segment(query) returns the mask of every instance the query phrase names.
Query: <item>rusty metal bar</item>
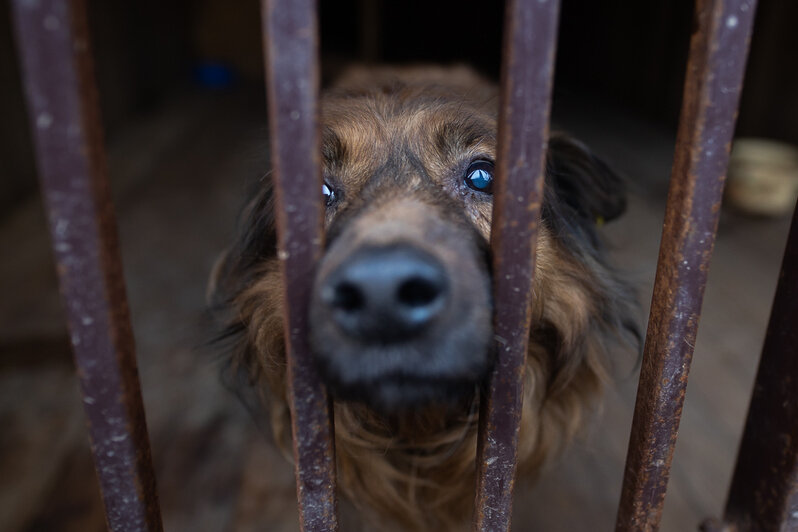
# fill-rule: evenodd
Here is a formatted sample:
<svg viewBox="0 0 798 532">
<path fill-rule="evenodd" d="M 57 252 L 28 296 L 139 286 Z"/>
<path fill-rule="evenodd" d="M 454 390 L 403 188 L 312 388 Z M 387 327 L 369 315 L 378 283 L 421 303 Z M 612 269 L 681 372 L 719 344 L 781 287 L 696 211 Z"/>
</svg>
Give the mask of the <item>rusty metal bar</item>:
<svg viewBox="0 0 798 532">
<path fill-rule="evenodd" d="M 62 297 L 65 308 L 88 421 L 94 460 L 102 492 L 108 528 L 114 531 L 161 531 L 162 527 L 142 401 L 119 251 L 115 218 L 110 198 L 84 1 L 80 0 L 14 0 L 12 4 L 18 46 L 36 152 Z"/>
<path fill-rule="evenodd" d="M 537 237 L 542 196 L 559 7 L 559 0 L 512 0 L 507 4 L 503 50 L 501 105 L 498 130 L 497 179 L 494 201 L 491 243 L 493 253 L 495 314 L 494 319 L 495 334 L 498 341 L 496 362 L 487 390 L 482 394 L 477 461 L 478 474 L 473 529 L 479 531 L 509 530 L 510 524 L 523 391 L 523 374 L 527 353 L 531 311 L 531 299 Z"/>
<path fill-rule="evenodd" d="M 695 341 L 708 268 L 716 233 L 723 188 L 756 2 L 752 0 L 697 0 L 695 11 L 695 31 L 692 37 L 682 107 L 647 335 L 616 526 L 616 532 L 658 530 Z"/>
<path fill-rule="evenodd" d="M 798 530 L 798 209 L 796 207 L 788 240 L 745 428 L 726 506 L 724 522 L 738 532 L 777 532 Z"/>
<path fill-rule="evenodd" d="M 294 455 L 301 526 L 303 530 L 337 530 L 336 481 L 333 422 L 331 404 L 311 358 L 307 330 L 307 315 L 314 270 L 322 250 L 322 208 L 319 131 L 317 126 L 319 82 L 318 33 L 315 0 L 262 0 L 263 25 L 272 161 L 277 209 L 278 251 L 284 283 L 284 300 L 286 311 L 285 331 Z"/>
</svg>

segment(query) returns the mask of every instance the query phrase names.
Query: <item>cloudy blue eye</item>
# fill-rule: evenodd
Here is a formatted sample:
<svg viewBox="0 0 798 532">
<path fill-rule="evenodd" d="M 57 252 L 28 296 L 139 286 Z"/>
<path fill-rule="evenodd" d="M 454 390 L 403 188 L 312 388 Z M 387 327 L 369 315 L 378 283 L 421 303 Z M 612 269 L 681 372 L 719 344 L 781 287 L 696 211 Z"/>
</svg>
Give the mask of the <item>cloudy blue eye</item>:
<svg viewBox="0 0 798 532">
<path fill-rule="evenodd" d="M 335 191 L 325 182 L 322 187 L 322 193 L 325 200 L 325 205 L 330 206 L 337 199 Z"/>
<path fill-rule="evenodd" d="M 492 193 L 494 166 L 490 161 L 482 160 L 477 160 L 470 164 L 464 175 L 464 181 L 467 186 L 476 191 L 488 194 Z"/>
</svg>

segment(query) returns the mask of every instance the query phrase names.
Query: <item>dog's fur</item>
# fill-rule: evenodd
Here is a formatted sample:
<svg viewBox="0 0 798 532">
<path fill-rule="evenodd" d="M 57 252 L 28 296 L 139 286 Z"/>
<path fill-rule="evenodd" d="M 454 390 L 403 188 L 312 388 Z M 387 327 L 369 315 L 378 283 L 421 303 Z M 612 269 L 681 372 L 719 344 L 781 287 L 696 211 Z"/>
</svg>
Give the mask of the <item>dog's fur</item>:
<svg viewBox="0 0 798 532">
<path fill-rule="evenodd" d="M 344 254 L 359 240 L 389 240 L 393 221 L 406 228 L 402 238 L 418 241 L 420 246 L 471 247 L 451 251 L 461 262 L 463 252 L 482 270 L 473 275 L 489 276 L 488 244 L 492 207 L 490 198 L 462 187 L 462 166 L 475 158 L 495 159 L 497 96 L 495 87 L 465 68 L 439 69 L 353 70 L 323 96 L 321 109 L 324 173 L 340 190 L 339 203 L 327 208 L 327 254 Z M 533 474 L 573 437 L 597 403 L 609 370 L 609 350 L 639 343 L 634 293 L 607 262 L 596 231 L 597 221 L 614 219 L 625 210 L 622 182 L 581 144 L 557 133 L 550 138 L 541 230 L 538 238 L 532 321 L 526 369 L 519 451 L 519 474 Z M 475 483 L 477 389 L 406 408 L 372 408 L 356 394 L 335 394 L 335 375 L 322 363 L 321 371 L 333 385 L 337 463 L 340 489 L 361 510 L 386 528 L 389 521 L 404 530 L 455 529 L 470 517 Z M 290 416 L 287 404 L 281 293 L 270 179 L 263 179 L 244 213 L 240 236 L 222 258 L 212 280 L 212 304 L 223 316 L 225 330 L 221 336 L 231 341 L 230 360 L 234 368 L 245 371 L 268 405 L 274 438 L 283 449 L 290 449 Z M 436 224 L 454 228 L 430 245 Z M 489 321 L 491 309 L 488 299 L 476 319 Z M 392 176 L 375 181 L 388 170 Z"/>
</svg>

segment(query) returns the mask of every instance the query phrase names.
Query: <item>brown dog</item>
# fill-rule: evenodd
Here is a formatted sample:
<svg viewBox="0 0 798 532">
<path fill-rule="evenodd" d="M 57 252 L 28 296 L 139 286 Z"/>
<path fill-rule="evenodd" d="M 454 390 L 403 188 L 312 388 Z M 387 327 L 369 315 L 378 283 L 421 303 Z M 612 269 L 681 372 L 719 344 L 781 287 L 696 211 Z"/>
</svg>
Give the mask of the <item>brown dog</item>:
<svg viewBox="0 0 798 532">
<path fill-rule="evenodd" d="M 420 69 L 353 71 L 323 97 L 321 111 L 324 187 L 319 199 L 326 202 L 326 250 L 317 271 L 311 305 L 311 341 L 318 366 L 335 400 L 335 432 L 340 486 L 346 496 L 384 529 L 394 526 L 415 530 L 457 528 L 470 518 L 475 484 L 476 417 L 479 389 L 492 364 L 493 351 L 489 237 L 492 205 L 491 190 L 496 147 L 497 90 L 467 69 Z M 598 401 L 610 348 L 620 343 L 638 344 L 634 294 L 606 261 L 595 228 L 597 220 L 610 220 L 621 214 L 626 204 L 620 180 L 579 143 L 556 134 L 550 139 L 542 229 L 538 239 L 533 316 L 527 364 L 518 471 L 532 474 L 573 436 Z M 267 398 L 275 440 L 290 449 L 290 422 L 287 404 L 280 282 L 270 184 L 264 179 L 244 214 L 240 237 L 224 256 L 213 278 L 213 303 L 225 316 L 223 337 L 232 340 L 231 360 Z"/>
</svg>

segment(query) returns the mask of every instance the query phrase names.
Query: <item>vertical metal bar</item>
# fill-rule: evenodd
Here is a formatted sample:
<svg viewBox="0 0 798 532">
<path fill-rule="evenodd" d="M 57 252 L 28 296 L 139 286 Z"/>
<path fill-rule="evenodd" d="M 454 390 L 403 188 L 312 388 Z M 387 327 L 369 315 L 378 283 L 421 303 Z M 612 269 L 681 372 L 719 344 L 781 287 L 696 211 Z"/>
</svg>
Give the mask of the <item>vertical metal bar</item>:
<svg viewBox="0 0 798 532">
<path fill-rule="evenodd" d="M 481 400 L 477 489 L 473 530 L 492 532 L 509 529 L 510 523 L 523 390 L 523 374 L 527 353 L 531 311 L 531 297 L 544 174 L 559 7 L 559 0 L 512 0 L 507 5 L 503 51 L 501 106 L 499 119 L 497 180 L 494 202 L 491 243 L 494 269 L 495 333 L 498 340 L 497 359 L 488 387 Z"/>
<path fill-rule="evenodd" d="M 101 487 L 109 530 L 117 531 L 161 531 L 162 527 L 139 382 L 117 238 L 116 224 L 110 199 L 96 92 L 93 79 L 85 5 L 82 0 L 13 0 L 13 8 L 18 47 L 42 185 L 63 301 L 65 306 L 90 432 L 94 461 Z"/>
<path fill-rule="evenodd" d="M 774 532 L 798 530 L 798 209 L 796 207 L 788 240 L 751 402 L 725 511 L 724 522 L 740 532 Z"/>
<path fill-rule="evenodd" d="M 695 14 L 695 31 L 692 37 L 682 108 L 648 328 L 616 527 L 617 531 L 658 530 L 697 331 L 707 272 L 715 238 L 723 188 L 756 2 L 752 0 L 697 0 Z"/>
<path fill-rule="evenodd" d="M 307 329 L 308 308 L 314 271 L 322 249 L 322 207 L 319 133 L 317 128 L 319 77 L 316 2 L 312 0 L 262 0 L 262 6 L 272 160 L 277 209 L 278 251 L 284 283 L 285 325 L 291 415 L 300 521 L 303 530 L 337 530 L 336 501 L 335 495 L 336 479 L 332 411 L 330 402 L 310 356 Z"/>
</svg>

